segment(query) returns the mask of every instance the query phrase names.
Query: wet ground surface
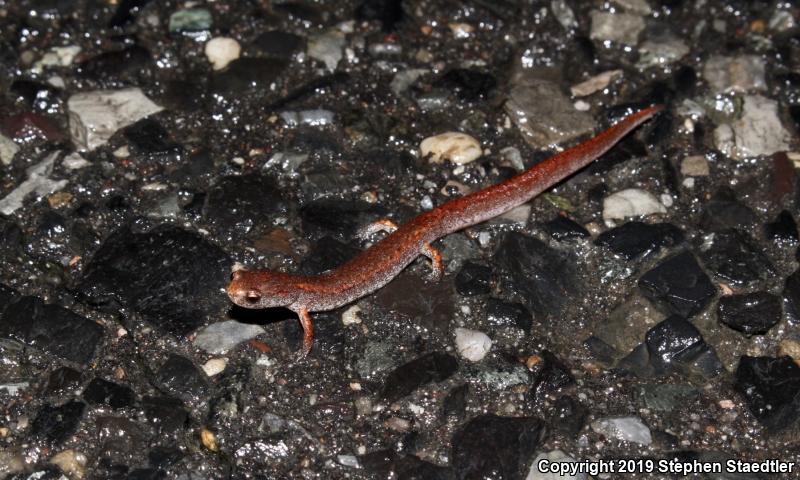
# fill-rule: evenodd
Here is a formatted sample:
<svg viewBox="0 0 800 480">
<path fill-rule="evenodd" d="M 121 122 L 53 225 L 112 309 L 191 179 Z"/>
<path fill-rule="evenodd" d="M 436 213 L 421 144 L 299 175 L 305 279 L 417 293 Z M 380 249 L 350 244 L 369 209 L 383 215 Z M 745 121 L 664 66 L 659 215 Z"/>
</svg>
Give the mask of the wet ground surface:
<svg viewBox="0 0 800 480">
<path fill-rule="evenodd" d="M 800 452 L 800 290 L 797 229 L 800 104 L 800 11 L 789 2 L 615 0 L 610 2 L 534 1 L 205 2 L 0 0 L 0 461 L 0 479 L 379 478 L 549 478 L 535 468 L 541 459 L 582 464 L 600 459 L 634 459 L 594 478 L 683 478 L 669 473 L 622 474 L 619 468 L 658 469 L 660 458 L 722 466 L 722 472 L 696 476 L 715 479 L 797 478 L 727 470 L 725 459 L 796 461 Z M 519 209 L 438 241 L 448 274 L 440 282 L 427 281 L 428 265 L 420 259 L 383 289 L 341 309 L 315 315 L 318 336 L 311 356 L 300 358 L 301 328 L 289 310 L 250 311 L 232 307 L 223 291 L 234 264 L 312 274 L 333 268 L 369 245 L 355 236 L 360 226 L 385 217 L 400 223 L 449 199 L 491 185 L 602 129 L 626 114 L 656 102 L 669 107 L 587 169 Z M 423 140 L 448 131 L 467 134 L 459 138 Z"/>
</svg>

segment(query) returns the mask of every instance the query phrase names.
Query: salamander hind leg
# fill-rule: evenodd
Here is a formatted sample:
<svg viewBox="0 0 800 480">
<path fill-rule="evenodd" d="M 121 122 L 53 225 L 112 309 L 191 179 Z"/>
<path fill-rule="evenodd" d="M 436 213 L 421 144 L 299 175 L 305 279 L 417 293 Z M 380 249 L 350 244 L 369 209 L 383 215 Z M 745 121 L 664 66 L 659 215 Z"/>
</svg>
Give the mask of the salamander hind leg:
<svg viewBox="0 0 800 480">
<path fill-rule="evenodd" d="M 425 244 L 422 248 L 421 254 L 429 258 L 431 265 L 431 272 L 429 279 L 433 281 L 437 281 L 440 280 L 444 273 L 444 269 L 441 252 L 429 244 Z"/>
<path fill-rule="evenodd" d="M 307 309 L 304 308 L 296 310 L 303 330 L 303 341 L 302 356 L 304 357 L 308 355 L 312 349 L 314 338 L 314 328 L 313 321 L 310 314 Z"/>
<path fill-rule="evenodd" d="M 376 233 L 382 232 L 391 233 L 398 229 L 398 226 L 392 221 L 388 219 L 380 219 L 365 226 L 359 229 L 357 235 L 360 239 L 365 240 L 369 239 L 369 237 Z"/>
</svg>

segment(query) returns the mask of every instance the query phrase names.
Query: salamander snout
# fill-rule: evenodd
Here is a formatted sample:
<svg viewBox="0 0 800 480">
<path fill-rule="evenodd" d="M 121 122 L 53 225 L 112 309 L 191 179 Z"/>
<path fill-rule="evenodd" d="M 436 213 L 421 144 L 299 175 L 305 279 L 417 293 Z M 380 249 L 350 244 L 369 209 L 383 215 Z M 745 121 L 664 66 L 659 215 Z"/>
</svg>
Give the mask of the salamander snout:
<svg viewBox="0 0 800 480">
<path fill-rule="evenodd" d="M 285 274 L 263 270 L 246 270 L 238 269 L 231 273 L 231 280 L 227 287 L 226 292 L 233 303 L 244 308 L 264 308 L 288 306 L 293 302 L 296 296 L 292 287 L 292 276 Z"/>
</svg>

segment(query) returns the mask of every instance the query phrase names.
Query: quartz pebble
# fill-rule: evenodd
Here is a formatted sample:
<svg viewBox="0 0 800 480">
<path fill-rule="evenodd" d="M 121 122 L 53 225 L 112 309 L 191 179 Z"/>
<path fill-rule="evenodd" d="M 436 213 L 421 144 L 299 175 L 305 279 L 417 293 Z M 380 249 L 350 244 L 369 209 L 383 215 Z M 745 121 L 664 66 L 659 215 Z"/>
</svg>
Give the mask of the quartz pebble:
<svg viewBox="0 0 800 480">
<path fill-rule="evenodd" d="M 10 165 L 15 155 L 19 150 L 19 146 L 11 139 L 1 134 L 0 135 L 0 162 L 5 165 Z"/>
<path fill-rule="evenodd" d="M 572 96 L 581 97 L 590 95 L 607 87 L 610 82 L 622 76 L 623 71 L 618 69 L 603 72 L 571 87 Z"/>
<path fill-rule="evenodd" d="M 622 219 L 629 217 L 643 216 L 657 213 L 666 213 L 666 208 L 658 199 L 649 192 L 639 189 L 632 188 L 619 191 L 605 198 L 603 202 L 603 220 Z"/>
<path fill-rule="evenodd" d="M 204 49 L 204 53 L 211 64 L 214 70 L 219 70 L 223 69 L 232 61 L 240 57 L 241 51 L 241 47 L 235 39 L 226 37 L 215 37 L 207 42 Z"/>
<path fill-rule="evenodd" d="M 645 27 L 645 22 L 643 17 L 635 15 L 617 12 L 613 13 L 594 10 L 591 13 L 591 25 L 590 38 L 596 40 L 617 42 L 628 45 L 636 45 L 639 34 Z"/>
<path fill-rule="evenodd" d="M 703 76 L 715 92 L 744 92 L 756 90 L 762 90 L 766 88 L 764 59 L 754 55 L 745 55 L 737 57 L 717 56 L 710 57 L 704 64 Z"/>
<path fill-rule="evenodd" d="M 682 175 L 691 177 L 700 176 L 709 176 L 709 165 L 704 155 L 694 155 L 692 156 L 688 156 L 683 159 L 681 163 L 680 170 Z"/>
<path fill-rule="evenodd" d="M 591 423 L 592 430 L 607 437 L 623 441 L 637 443 L 646 446 L 652 444 L 652 438 L 650 430 L 638 417 L 616 417 L 614 418 L 605 418 L 599 419 Z"/>
<path fill-rule="evenodd" d="M 203 371 L 208 377 L 212 377 L 224 371 L 227 365 L 228 361 L 226 358 L 212 358 L 205 363 L 202 367 Z"/>
<path fill-rule="evenodd" d="M 52 153 L 39 163 L 27 169 L 28 178 L 13 190 L 6 196 L 0 200 L 0 214 L 9 215 L 22 207 L 24 199 L 32 193 L 41 196 L 45 196 L 64 188 L 67 184 L 69 180 L 54 180 L 48 177 L 52 173 L 54 161 L 60 153 L 57 151 Z"/>
<path fill-rule="evenodd" d="M 721 124 L 714 132 L 714 138 L 717 148 L 725 154 L 737 160 L 775 153 L 788 150 L 791 136 L 783 126 L 778 116 L 778 103 L 771 99 L 759 95 L 745 96 L 742 114 L 739 119 L 730 124 Z"/>
<path fill-rule="evenodd" d="M 478 362 L 484 358 L 492 346 L 492 341 L 485 333 L 474 330 L 462 328 L 456 328 L 455 333 L 455 342 L 458 353 L 464 358 L 473 362 Z"/>
<path fill-rule="evenodd" d="M 544 471 L 540 470 L 541 462 L 546 460 L 549 464 L 558 463 L 576 463 L 576 460 L 571 457 L 560 450 L 552 450 L 554 451 L 540 453 L 536 456 L 532 463 L 525 480 L 587 480 L 587 474 L 583 472 L 573 474 L 567 473 L 563 476 L 549 470 Z"/>
<path fill-rule="evenodd" d="M 430 162 L 437 163 L 447 160 L 460 165 L 469 163 L 479 158 L 482 154 L 480 143 L 474 138 L 466 134 L 458 132 L 446 132 L 441 134 L 429 137 L 423 140 L 420 145 L 420 152 L 423 157 L 430 156 Z"/>
<path fill-rule="evenodd" d="M 92 150 L 106 143 L 111 137 L 118 130 L 134 123 L 143 118 L 163 110 L 163 108 L 153 102 L 138 88 L 128 88 L 119 90 L 108 90 L 81 92 L 71 96 L 68 100 L 70 134 L 74 143 L 81 149 Z"/>
</svg>

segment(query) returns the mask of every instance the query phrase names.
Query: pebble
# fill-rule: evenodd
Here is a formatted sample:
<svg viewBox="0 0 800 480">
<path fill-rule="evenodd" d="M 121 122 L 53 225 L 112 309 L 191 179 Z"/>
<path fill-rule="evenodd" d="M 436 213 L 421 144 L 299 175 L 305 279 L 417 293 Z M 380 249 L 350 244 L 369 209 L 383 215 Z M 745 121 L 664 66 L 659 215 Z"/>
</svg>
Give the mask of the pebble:
<svg viewBox="0 0 800 480">
<path fill-rule="evenodd" d="M 227 365 L 228 361 L 226 358 L 212 358 L 203 364 L 202 368 L 204 372 L 208 377 L 212 377 L 221 373 L 224 371 Z"/>
<path fill-rule="evenodd" d="M 564 0 L 552 0 L 550 3 L 550 7 L 555 17 L 562 27 L 568 30 L 577 28 L 579 26 L 574 12 L 567 2 Z"/>
<path fill-rule="evenodd" d="M 700 266 L 692 253 L 685 251 L 664 260 L 640 277 L 638 284 L 644 295 L 654 301 L 666 304 L 670 310 L 687 318 L 703 310 L 716 293 L 716 289 Z"/>
<path fill-rule="evenodd" d="M 766 155 L 788 150 L 792 135 L 783 127 L 778 115 L 778 102 L 759 95 L 744 96 L 744 103 L 741 117 L 730 124 L 721 124 L 714 131 L 714 140 L 718 149 L 726 155 L 737 160 Z"/>
<path fill-rule="evenodd" d="M 84 158 L 79 154 L 79 153 L 75 152 L 70 154 L 63 158 L 61 164 L 69 170 L 76 170 L 84 168 L 92 164 Z"/>
<path fill-rule="evenodd" d="M 766 238 L 780 244 L 794 244 L 800 241 L 797 224 L 792 215 L 788 210 L 783 210 L 778 215 L 774 221 L 766 224 L 764 230 Z"/>
<path fill-rule="evenodd" d="M 208 60 L 212 65 L 213 70 L 222 70 L 232 61 L 240 57 L 241 51 L 241 46 L 235 39 L 227 37 L 214 37 L 205 44 L 204 52 Z"/>
<path fill-rule="evenodd" d="M 690 50 L 688 45 L 681 38 L 669 33 L 661 35 L 655 36 L 643 42 L 639 48 L 640 58 L 636 67 L 644 69 L 654 66 L 664 66 L 676 62 L 688 54 Z"/>
<path fill-rule="evenodd" d="M 19 151 L 20 147 L 11 139 L 1 134 L 0 135 L 0 161 L 4 165 L 10 165 L 16 153 Z"/>
<path fill-rule="evenodd" d="M 432 163 L 440 163 L 447 160 L 459 165 L 467 164 L 479 158 L 483 153 L 479 142 L 475 138 L 463 133 L 457 132 L 446 132 L 441 134 L 425 138 L 420 144 L 420 155 L 423 157 L 428 157 Z"/>
<path fill-rule="evenodd" d="M 539 468 L 539 463 L 546 460 L 549 464 L 558 463 L 576 463 L 576 460 L 560 450 L 551 450 L 553 451 L 539 453 L 534 459 L 529 470 L 525 480 L 585 480 L 588 478 L 586 473 L 576 473 L 574 476 L 568 473 L 561 475 L 548 471 L 543 473 Z"/>
<path fill-rule="evenodd" d="M 720 93 L 729 92 L 738 92 L 761 91 L 766 89 L 764 60 L 760 57 L 755 55 L 745 55 L 734 57 L 716 55 L 705 61 L 702 75 L 709 84 L 713 91 Z"/>
<path fill-rule="evenodd" d="M 347 42 L 345 36 L 342 32 L 334 31 L 330 31 L 317 35 L 313 36 L 308 40 L 307 51 L 308 56 L 324 63 L 328 70 L 332 72 L 335 71 L 338 64 L 343 56 L 343 48 Z"/>
<path fill-rule="evenodd" d="M 433 352 L 417 358 L 398 367 L 388 374 L 380 395 L 390 404 L 403 398 L 422 386 L 432 382 L 441 382 L 452 376 L 458 370 L 458 362 L 453 356 L 440 352 Z"/>
<path fill-rule="evenodd" d="M 691 177 L 704 176 L 708 176 L 710 172 L 708 162 L 705 156 L 701 155 L 694 155 L 692 156 L 688 156 L 683 159 L 681 163 L 680 170 L 682 175 Z"/>
<path fill-rule="evenodd" d="M 54 151 L 39 163 L 30 167 L 25 171 L 29 177 L 7 195 L 0 200 L 0 214 L 9 215 L 22 207 L 24 199 L 34 192 L 38 196 L 46 196 L 63 188 L 68 184 L 68 180 L 54 180 L 49 177 L 52 173 L 54 163 L 60 152 Z"/>
<path fill-rule="evenodd" d="M 464 358 L 473 362 L 477 362 L 483 359 L 487 354 L 491 348 L 492 344 L 492 340 L 484 333 L 479 331 L 463 328 L 455 328 L 455 342 L 458 353 Z"/>
<path fill-rule="evenodd" d="M 613 13 L 596 10 L 592 10 L 590 14 L 591 18 L 591 23 L 590 38 L 594 40 L 617 42 L 626 45 L 637 45 L 639 33 L 645 29 L 645 22 L 642 16 L 618 12 Z"/>
<path fill-rule="evenodd" d="M 51 457 L 48 462 L 51 464 L 55 465 L 65 474 L 70 478 L 79 480 L 85 477 L 88 460 L 87 457 L 81 452 L 72 449 L 68 449 L 60 452 Z M 2 472 L 3 468 L 0 468 L 0 472 Z"/>
<path fill-rule="evenodd" d="M 312 126 L 324 126 L 334 123 L 335 113 L 329 110 L 321 109 L 311 109 L 313 110 L 289 111 L 284 111 L 279 114 L 285 123 L 289 126 L 307 125 Z"/>
<path fill-rule="evenodd" d="M 361 308 L 355 305 L 346 309 L 342 314 L 342 321 L 344 325 L 351 325 L 360 324 L 362 321 L 360 317 Z"/>
<path fill-rule="evenodd" d="M 610 195 L 603 200 L 603 220 L 624 219 L 628 217 L 644 216 L 656 213 L 666 213 L 666 208 L 653 194 L 641 189 L 631 188 L 616 192 Z"/>
<path fill-rule="evenodd" d="M 54 47 L 44 54 L 41 59 L 40 59 L 34 63 L 31 69 L 32 73 L 41 74 L 47 67 L 62 67 L 71 65 L 73 61 L 81 51 L 81 46 L 68 46 Z"/>
<path fill-rule="evenodd" d="M 745 399 L 750 411 L 757 420 L 767 428 L 766 434 L 770 434 L 786 430 L 792 431 L 800 426 L 800 367 L 789 357 L 760 357 L 742 356 L 736 369 L 734 387 Z"/>
<path fill-rule="evenodd" d="M 796 339 L 788 339 L 788 338 L 780 341 L 777 352 L 777 356 L 790 356 L 800 367 L 800 341 Z"/>
<path fill-rule="evenodd" d="M 647 224 L 636 221 L 632 221 L 606 231 L 599 235 L 595 240 L 595 244 L 605 246 L 615 253 L 629 260 L 643 257 L 659 251 L 663 247 L 670 247 L 678 244 L 683 241 L 684 237 L 683 233 L 680 229 L 669 223 Z"/>
<path fill-rule="evenodd" d="M 720 322 L 747 335 L 761 335 L 766 333 L 781 320 L 782 312 L 781 297 L 765 292 L 754 292 L 744 294 L 724 296 L 720 299 L 717 310 L 717 316 Z"/>
<path fill-rule="evenodd" d="M 619 6 L 623 8 L 627 11 L 631 13 L 635 13 L 644 16 L 651 15 L 649 14 L 653 11 L 646 0 L 613 0 L 612 3 Z"/>
<path fill-rule="evenodd" d="M 646 446 L 652 444 L 652 438 L 650 430 L 639 417 L 607 417 L 595 421 L 591 423 L 592 430 L 609 438 L 636 443 Z"/>
<path fill-rule="evenodd" d="M 747 286 L 759 281 L 765 280 L 776 273 L 775 267 L 762 248 L 746 235 L 735 229 L 721 231 L 708 235 L 702 248 L 701 257 L 706 267 L 717 277 L 727 283 L 739 286 Z"/>
<path fill-rule="evenodd" d="M 118 130 L 134 123 L 143 118 L 163 110 L 164 109 L 147 98 L 139 88 L 127 88 L 119 90 L 104 90 L 83 92 L 75 94 L 68 99 L 67 106 L 69 113 L 70 134 L 75 145 L 84 150 L 92 150 L 106 143 L 111 137 Z"/>
<path fill-rule="evenodd" d="M 234 320 L 228 320 L 221 322 L 213 323 L 202 329 L 197 333 L 193 342 L 195 347 L 199 348 L 209 353 L 218 355 L 226 353 L 241 343 L 249 340 L 265 332 L 264 328 L 259 325 L 238 322 Z"/>
<path fill-rule="evenodd" d="M 203 8 L 189 8 L 176 11 L 170 15 L 168 29 L 171 34 L 185 34 L 193 36 L 199 33 L 206 32 L 211 28 L 213 22 L 211 12 Z"/>
<path fill-rule="evenodd" d="M 621 77 L 624 71 L 617 69 L 603 72 L 588 79 L 576 85 L 572 86 L 570 90 L 573 96 L 578 97 L 582 97 L 590 95 L 607 87 L 611 81 L 613 81 Z"/>
</svg>

